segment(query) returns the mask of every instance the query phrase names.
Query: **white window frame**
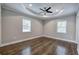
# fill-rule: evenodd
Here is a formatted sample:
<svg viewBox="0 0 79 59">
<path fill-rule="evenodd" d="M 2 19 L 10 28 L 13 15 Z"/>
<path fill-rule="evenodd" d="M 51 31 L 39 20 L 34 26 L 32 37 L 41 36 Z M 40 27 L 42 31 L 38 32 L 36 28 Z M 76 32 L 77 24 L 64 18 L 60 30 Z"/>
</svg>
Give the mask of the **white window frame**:
<svg viewBox="0 0 79 59">
<path fill-rule="evenodd" d="M 29 20 L 25 18 L 23 18 L 22 23 L 22 32 L 31 32 L 31 20 Z"/>
<path fill-rule="evenodd" d="M 67 21 L 58 21 L 57 24 L 57 33 L 67 33 Z"/>
</svg>

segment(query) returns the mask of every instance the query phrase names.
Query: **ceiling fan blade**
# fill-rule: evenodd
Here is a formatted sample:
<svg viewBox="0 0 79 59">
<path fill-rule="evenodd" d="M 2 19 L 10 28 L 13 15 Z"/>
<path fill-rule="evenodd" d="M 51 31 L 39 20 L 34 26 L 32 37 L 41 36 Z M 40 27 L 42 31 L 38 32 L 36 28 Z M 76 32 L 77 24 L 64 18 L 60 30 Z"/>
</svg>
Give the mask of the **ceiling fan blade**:
<svg viewBox="0 0 79 59">
<path fill-rule="evenodd" d="M 40 10 L 44 11 L 46 10 L 44 10 L 40 8 Z"/>
<path fill-rule="evenodd" d="M 39 14 L 44 13 L 44 11 L 40 12 L 39 13 Z"/>
<path fill-rule="evenodd" d="M 43 8 L 46 10 L 46 7 Z"/>
<path fill-rule="evenodd" d="M 47 9 L 45 10 L 47 11 L 52 8 L 50 7 Z"/>
<path fill-rule="evenodd" d="M 48 13 L 54 13 L 52 11 L 48 11 Z"/>
</svg>

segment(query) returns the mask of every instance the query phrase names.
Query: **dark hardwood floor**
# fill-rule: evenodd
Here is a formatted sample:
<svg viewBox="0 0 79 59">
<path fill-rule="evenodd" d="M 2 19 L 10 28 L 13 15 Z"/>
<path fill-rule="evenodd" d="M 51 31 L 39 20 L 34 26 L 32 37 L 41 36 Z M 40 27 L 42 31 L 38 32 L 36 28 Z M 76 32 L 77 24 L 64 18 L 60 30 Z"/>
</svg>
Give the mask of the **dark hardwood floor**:
<svg viewBox="0 0 79 59">
<path fill-rule="evenodd" d="M 39 37 L 41 38 L 35 38 L 37 39 L 30 40 L 15 44 L 6 46 L 5 47 L 1 47 L 0 50 L 0 54 L 5 55 L 77 55 L 78 54 L 77 51 L 77 44 L 63 41 L 59 40 L 57 40 L 49 38 L 43 37 Z"/>
</svg>

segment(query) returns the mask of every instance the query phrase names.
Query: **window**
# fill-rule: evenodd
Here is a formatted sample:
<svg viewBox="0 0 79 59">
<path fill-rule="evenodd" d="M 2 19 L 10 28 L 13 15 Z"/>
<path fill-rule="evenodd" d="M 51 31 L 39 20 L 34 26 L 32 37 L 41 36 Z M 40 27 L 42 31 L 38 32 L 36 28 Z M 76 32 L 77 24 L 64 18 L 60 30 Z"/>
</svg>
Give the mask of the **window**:
<svg viewBox="0 0 79 59">
<path fill-rule="evenodd" d="M 62 33 L 66 33 L 66 21 L 61 21 L 57 22 L 57 32 Z"/>
<path fill-rule="evenodd" d="M 23 27 L 22 32 L 31 32 L 31 20 L 28 20 L 24 18 L 23 21 L 22 25 L 23 23 Z"/>
</svg>

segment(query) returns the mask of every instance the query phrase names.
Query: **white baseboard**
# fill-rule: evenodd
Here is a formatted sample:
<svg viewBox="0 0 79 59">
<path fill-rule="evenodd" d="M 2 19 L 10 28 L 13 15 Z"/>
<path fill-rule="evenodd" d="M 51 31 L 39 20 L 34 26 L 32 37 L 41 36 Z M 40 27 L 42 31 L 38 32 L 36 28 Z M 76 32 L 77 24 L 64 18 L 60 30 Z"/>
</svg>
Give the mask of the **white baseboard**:
<svg viewBox="0 0 79 59">
<path fill-rule="evenodd" d="M 79 56 L 79 43 L 77 47 L 78 54 Z"/>
<path fill-rule="evenodd" d="M 14 41 L 9 43 L 1 44 L 0 47 L 1 47 L 13 44 L 25 41 L 34 39 L 40 37 L 42 37 L 42 35 L 38 35 L 40 36 L 35 36 L 30 38 L 22 39 L 24 40 Z"/>
<path fill-rule="evenodd" d="M 65 42 L 70 42 L 78 44 L 78 42 L 66 39 L 65 39 L 54 37 L 47 35 L 43 35 L 44 37 L 53 38 L 58 40 L 67 41 Z"/>
<path fill-rule="evenodd" d="M 17 41 L 14 41 L 9 43 L 1 44 L 0 47 L 1 47 L 13 44 L 25 41 L 34 39 L 40 37 L 44 37 L 53 38 L 59 40 L 70 42 L 72 42 L 78 44 L 78 42 L 70 40 L 59 38 L 54 37 L 46 35 L 41 35 L 37 36 L 25 39 Z"/>
</svg>

